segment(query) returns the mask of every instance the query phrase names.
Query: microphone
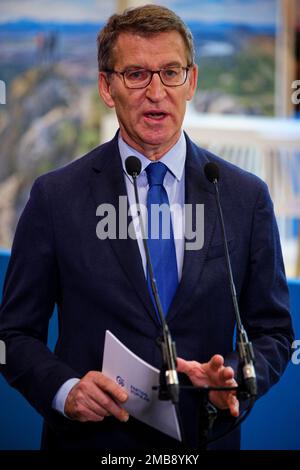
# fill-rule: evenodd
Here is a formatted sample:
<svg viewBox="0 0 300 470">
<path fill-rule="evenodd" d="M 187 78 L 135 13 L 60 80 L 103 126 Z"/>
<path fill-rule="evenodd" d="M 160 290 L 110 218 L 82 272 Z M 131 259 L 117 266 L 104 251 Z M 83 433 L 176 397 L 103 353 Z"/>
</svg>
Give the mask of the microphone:
<svg viewBox="0 0 300 470">
<path fill-rule="evenodd" d="M 161 382 L 159 397 L 162 400 L 171 399 L 173 404 L 178 404 L 179 400 L 179 382 L 176 367 L 176 356 L 177 358 L 175 343 L 172 339 L 170 331 L 164 315 L 155 279 L 149 250 L 145 234 L 145 230 L 143 220 L 139 209 L 140 205 L 136 179 L 141 171 L 141 162 L 136 156 L 129 156 L 125 162 L 126 171 L 133 178 L 135 197 L 139 213 L 140 223 L 143 242 L 147 263 L 152 291 L 157 311 L 159 315 L 163 331 L 163 341 L 161 342 L 163 361 L 163 369 L 161 375 Z"/>
<path fill-rule="evenodd" d="M 225 228 L 223 213 L 221 205 L 218 185 L 219 177 L 219 166 L 211 161 L 204 166 L 204 170 L 207 180 L 214 184 L 216 199 L 221 226 L 226 260 L 227 269 L 231 292 L 231 295 L 236 318 L 237 330 L 237 343 L 240 360 L 242 364 L 242 369 L 244 384 L 246 390 L 250 397 L 256 397 L 257 393 L 257 386 L 255 369 L 254 365 L 255 359 L 252 344 L 248 339 L 248 337 L 241 320 L 238 302 L 235 285 L 233 277 L 230 257 L 228 249 L 228 243 Z"/>
<path fill-rule="evenodd" d="M 126 170 L 129 175 L 133 177 L 133 178 L 135 182 L 135 178 L 140 174 L 141 170 L 141 162 L 138 157 L 132 156 L 130 156 L 126 158 L 125 164 Z"/>
</svg>

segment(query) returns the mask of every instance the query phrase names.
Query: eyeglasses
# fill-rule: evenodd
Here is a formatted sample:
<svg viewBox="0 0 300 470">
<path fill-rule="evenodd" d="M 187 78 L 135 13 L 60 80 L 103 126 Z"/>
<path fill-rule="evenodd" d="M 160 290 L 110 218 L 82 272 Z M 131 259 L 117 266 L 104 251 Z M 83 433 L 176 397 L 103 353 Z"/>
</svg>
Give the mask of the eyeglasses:
<svg viewBox="0 0 300 470">
<path fill-rule="evenodd" d="M 127 88 L 132 89 L 139 89 L 146 88 L 151 82 L 154 74 L 158 74 L 163 85 L 170 87 L 175 87 L 183 85 L 186 81 L 188 73 L 190 66 L 185 67 L 168 67 L 153 71 L 152 70 L 140 69 L 126 70 L 122 72 L 114 70 L 105 70 L 109 73 L 114 73 L 122 76 L 124 84 Z"/>
</svg>

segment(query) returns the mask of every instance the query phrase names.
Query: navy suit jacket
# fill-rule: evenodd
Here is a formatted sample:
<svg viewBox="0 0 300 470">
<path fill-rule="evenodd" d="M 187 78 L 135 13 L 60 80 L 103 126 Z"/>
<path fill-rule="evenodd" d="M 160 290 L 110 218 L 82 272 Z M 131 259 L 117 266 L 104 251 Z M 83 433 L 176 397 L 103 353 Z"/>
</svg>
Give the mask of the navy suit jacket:
<svg viewBox="0 0 300 470">
<path fill-rule="evenodd" d="M 151 449 L 177 448 L 176 441 L 132 418 L 125 425 L 110 417 L 99 423 L 81 423 L 66 419 L 51 408 L 52 400 L 60 386 L 69 378 L 82 376 L 91 370 L 101 370 L 105 332 L 107 328 L 142 359 L 159 368 L 161 364 L 161 352 L 156 340 L 160 335 L 160 327 L 149 295 L 137 242 L 131 239 L 113 239 L 99 240 L 96 235 L 97 218 L 95 209 L 102 203 L 109 203 L 118 208 L 118 196 L 127 195 L 117 142 L 116 138 L 68 165 L 38 178 L 33 186 L 29 200 L 18 224 L 6 279 L 0 318 L 0 336 L 7 344 L 7 365 L 1 369 L 9 383 L 21 392 L 45 419 L 42 448 Z M 217 353 L 225 356 L 227 362 L 237 370 L 238 362 L 233 343 L 235 320 L 226 270 L 223 245 L 213 186 L 205 178 L 203 167 L 209 161 L 217 162 L 220 169 L 220 191 L 242 319 L 254 346 L 259 395 L 264 394 L 280 377 L 288 362 L 293 338 L 289 309 L 288 293 L 276 223 L 267 187 L 259 178 L 236 167 L 198 147 L 187 138 L 186 178 L 186 203 L 204 204 L 205 220 L 204 247 L 197 251 L 185 251 L 182 278 L 167 317 L 179 357 L 205 362 Z M 188 447 L 197 447 L 199 400 L 197 393 L 182 391 L 180 406 Z M 59 335 L 54 354 L 46 347 L 48 323 L 56 303 L 58 308 Z M 213 448 L 239 448 L 239 435 L 238 431 L 216 443 Z M 215 429 L 217 433 L 231 422 L 229 412 L 220 412 Z"/>
</svg>

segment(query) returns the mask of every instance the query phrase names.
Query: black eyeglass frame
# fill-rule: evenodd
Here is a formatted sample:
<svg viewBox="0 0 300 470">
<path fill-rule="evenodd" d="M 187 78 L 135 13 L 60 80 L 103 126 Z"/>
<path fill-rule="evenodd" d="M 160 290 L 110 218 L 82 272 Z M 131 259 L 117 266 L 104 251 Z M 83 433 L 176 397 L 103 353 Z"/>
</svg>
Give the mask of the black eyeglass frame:
<svg viewBox="0 0 300 470">
<path fill-rule="evenodd" d="M 147 88 L 150 84 L 152 80 L 154 74 L 156 73 L 158 74 L 163 85 L 168 87 L 172 87 L 172 88 L 184 85 L 186 82 L 188 75 L 188 73 L 192 66 L 192 64 L 191 64 L 186 67 L 164 67 L 160 69 L 156 70 L 143 69 L 129 70 L 132 72 L 139 71 L 143 70 L 144 71 L 150 72 L 151 74 L 149 81 L 146 85 L 140 86 L 129 86 L 126 82 L 125 74 L 130 71 L 128 70 L 122 71 L 119 71 L 111 69 L 104 70 L 102 71 L 109 74 L 113 74 L 121 75 L 123 80 L 124 86 L 129 89 L 142 89 Z M 172 68 L 180 69 L 185 71 L 186 72 L 184 80 L 181 84 L 171 85 L 164 83 L 164 82 L 161 76 L 161 71 L 169 69 L 173 69 Z"/>
</svg>

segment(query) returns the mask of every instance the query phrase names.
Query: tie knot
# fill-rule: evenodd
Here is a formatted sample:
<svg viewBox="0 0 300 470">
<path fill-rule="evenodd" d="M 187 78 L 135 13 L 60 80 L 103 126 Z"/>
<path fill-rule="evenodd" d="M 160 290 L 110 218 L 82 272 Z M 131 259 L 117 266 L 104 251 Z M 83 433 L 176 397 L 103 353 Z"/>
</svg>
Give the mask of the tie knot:
<svg viewBox="0 0 300 470">
<path fill-rule="evenodd" d="M 146 170 L 149 186 L 151 187 L 155 185 L 163 185 L 164 178 L 166 174 L 167 170 L 167 166 L 160 162 L 156 162 L 158 163 L 153 163 L 149 164 L 146 168 Z"/>
</svg>

